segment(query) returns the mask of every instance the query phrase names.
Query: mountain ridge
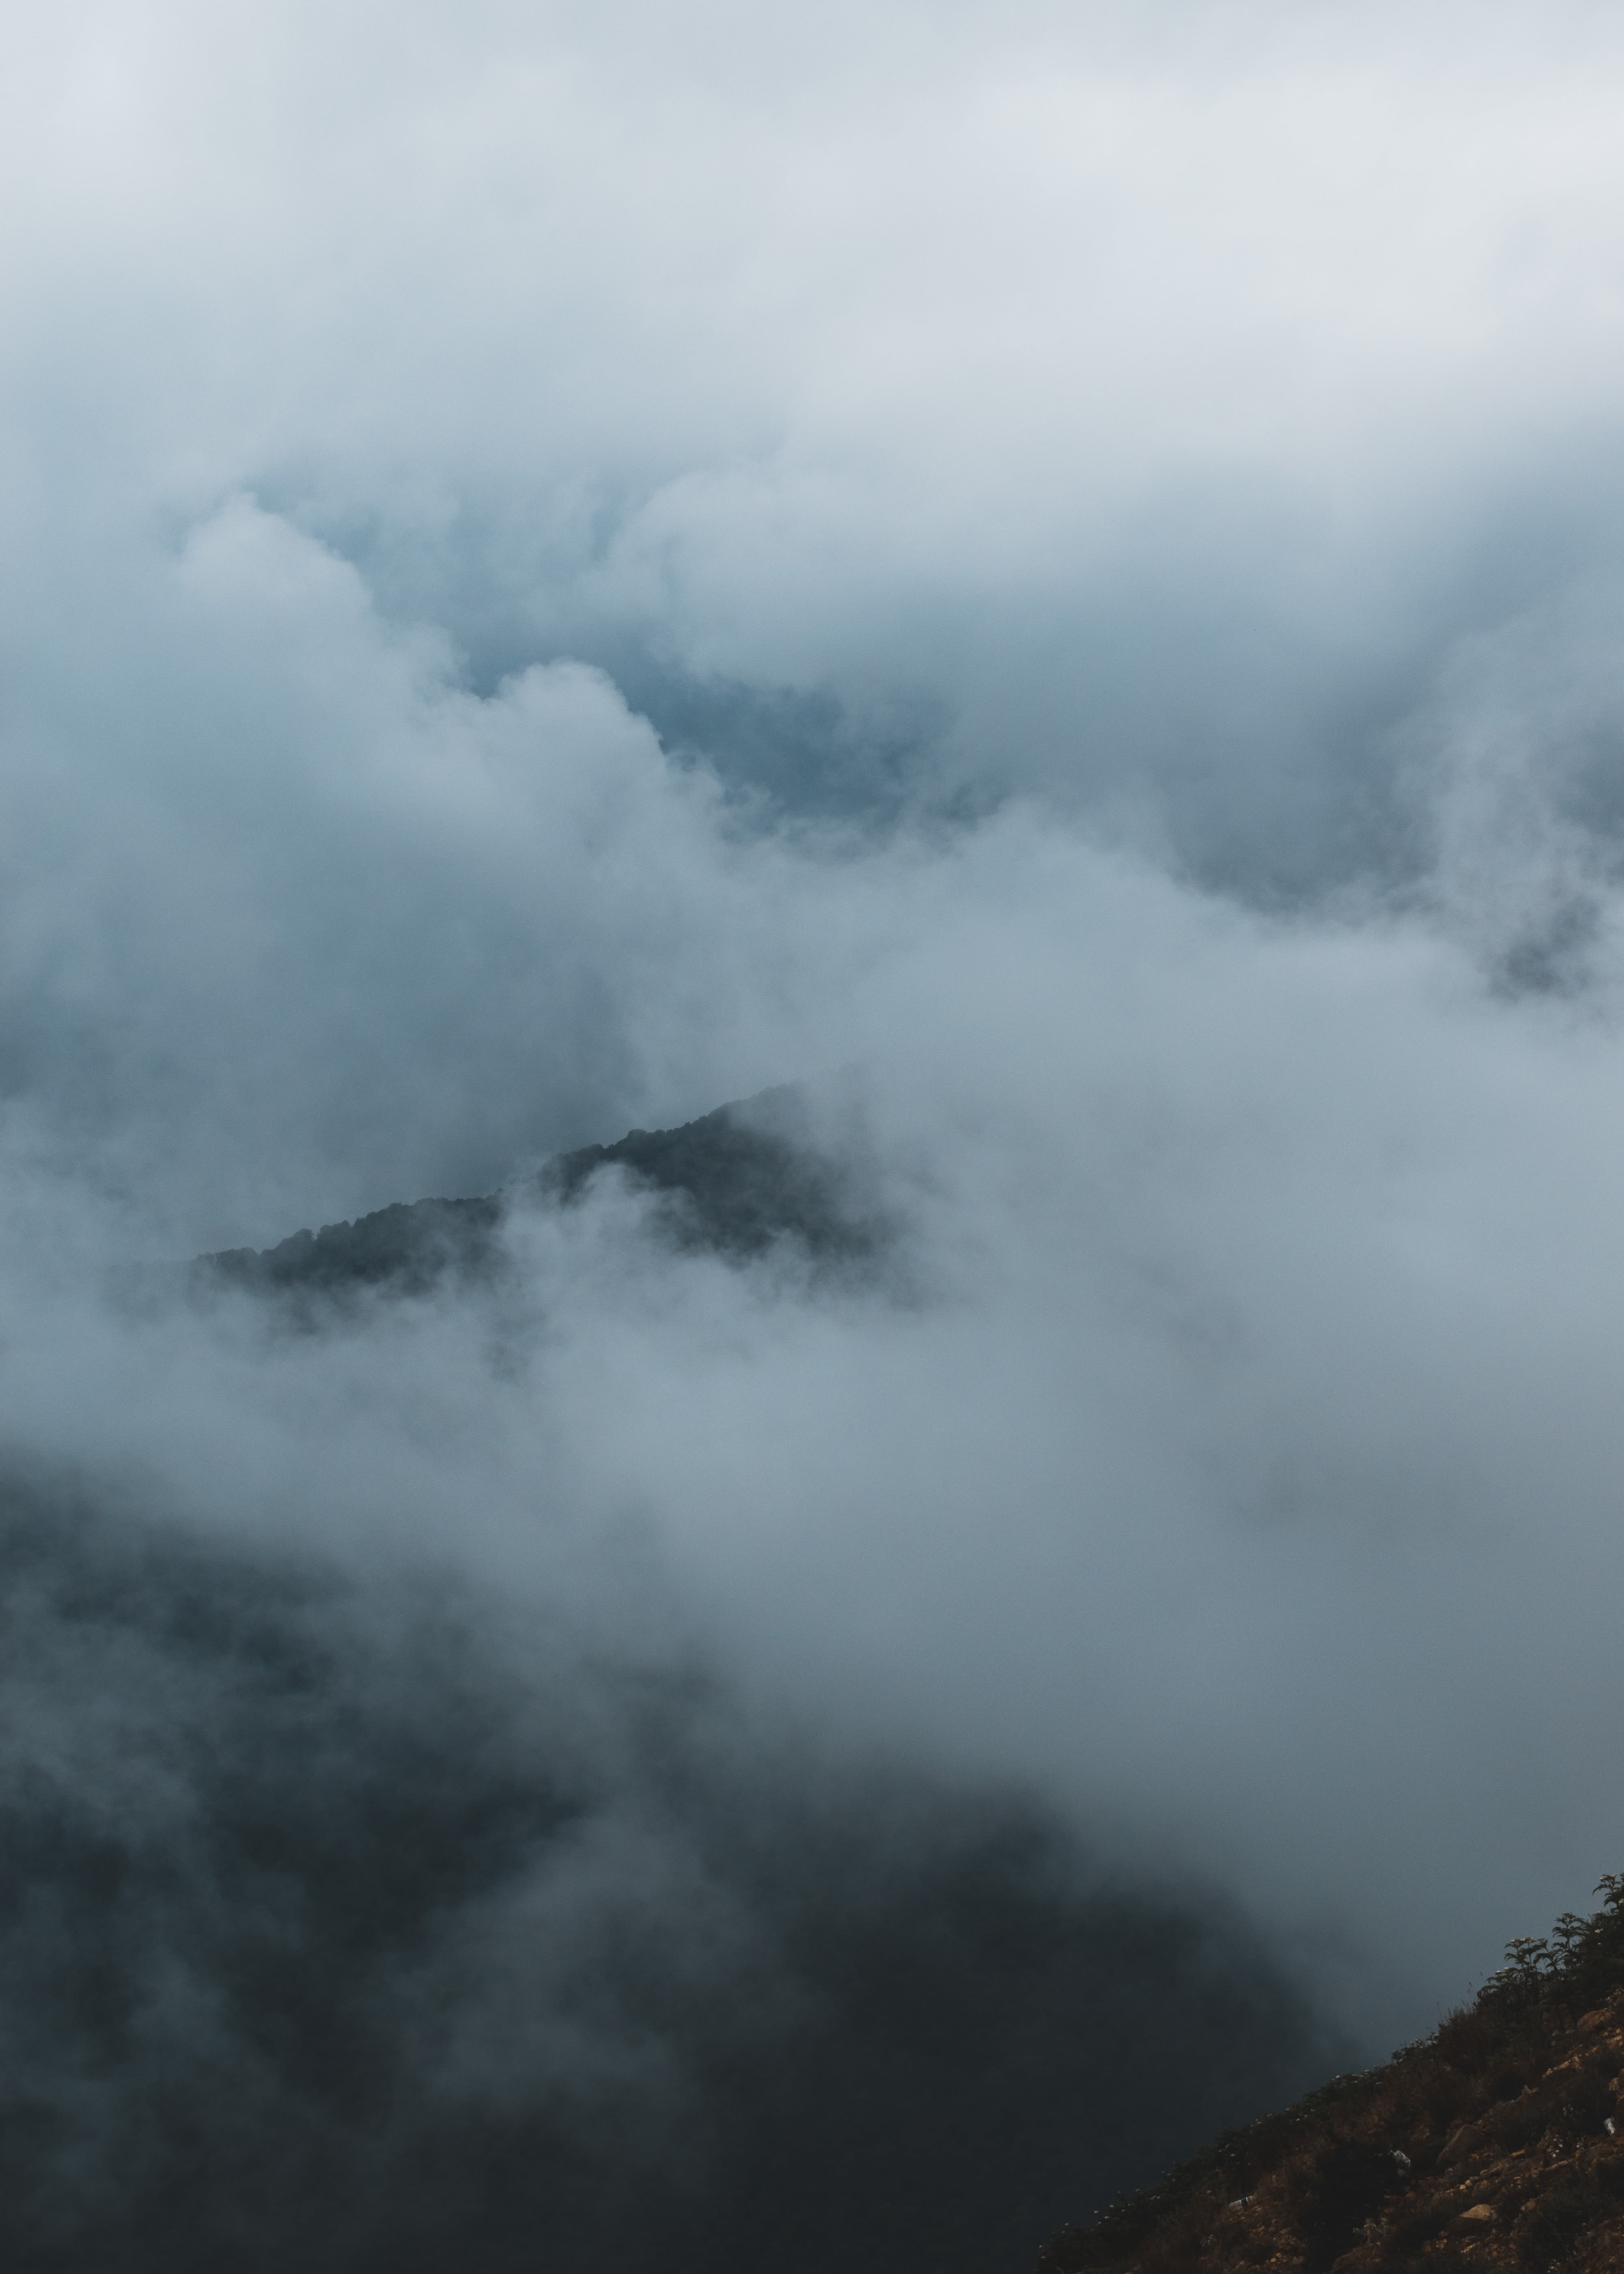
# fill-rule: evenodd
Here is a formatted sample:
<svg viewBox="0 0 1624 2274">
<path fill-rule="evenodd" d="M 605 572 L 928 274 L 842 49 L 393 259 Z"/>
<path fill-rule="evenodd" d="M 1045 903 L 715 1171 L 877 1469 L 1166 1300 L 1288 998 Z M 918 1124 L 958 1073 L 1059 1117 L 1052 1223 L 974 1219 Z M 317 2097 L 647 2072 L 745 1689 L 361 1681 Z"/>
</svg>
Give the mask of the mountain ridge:
<svg viewBox="0 0 1624 2274">
<path fill-rule="evenodd" d="M 264 1292 L 335 1293 L 365 1286 L 420 1293 L 447 1276 L 478 1279 L 500 1267 L 501 1224 L 515 1205 L 578 1205 L 598 1177 L 618 1171 L 658 1200 L 659 1232 L 679 1249 L 710 1248 L 738 1261 L 759 1255 L 786 1240 L 823 1263 L 857 1261 L 876 1252 L 886 1235 L 881 1214 L 861 1191 L 854 1170 L 818 1148 L 801 1093 L 787 1085 L 724 1105 L 690 1122 L 653 1131 L 635 1127 L 612 1143 L 594 1143 L 553 1156 L 531 1175 L 490 1194 L 394 1202 L 357 1218 L 299 1231 L 267 1248 L 238 1247 L 204 1254 L 186 1267 L 195 1284 L 227 1284 Z"/>
</svg>

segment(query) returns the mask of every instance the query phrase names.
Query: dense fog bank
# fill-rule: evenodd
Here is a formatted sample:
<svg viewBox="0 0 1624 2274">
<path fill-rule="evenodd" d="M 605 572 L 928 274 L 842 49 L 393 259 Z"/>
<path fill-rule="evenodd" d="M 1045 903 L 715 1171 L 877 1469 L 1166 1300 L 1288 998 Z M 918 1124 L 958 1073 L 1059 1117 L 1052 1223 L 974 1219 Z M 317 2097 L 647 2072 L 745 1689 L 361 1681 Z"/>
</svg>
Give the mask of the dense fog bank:
<svg viewBox="0 0 1624 2274">
<path fill-rule="evenodd" d="M 368 1570 L 227 1544 L 36 1483 L 4 1493 L 4 1857 L 0 1880 L 2 2233 L 11 2263 L 38 2268 L 413 2267 L 721 2268 L 1016 2264 L 1082 2202 L 1154 2172 L 1217 2123 L 1302 2089 L 1338 2052 L 1221 1901 L 1102 1877 L 1041 1804 L 816 1751 L 741 1716 L 738 1701 L 691 1663 L 605 1658 L 560 1625 L 513 1615 L 441 1573 Z"/>
</svg>

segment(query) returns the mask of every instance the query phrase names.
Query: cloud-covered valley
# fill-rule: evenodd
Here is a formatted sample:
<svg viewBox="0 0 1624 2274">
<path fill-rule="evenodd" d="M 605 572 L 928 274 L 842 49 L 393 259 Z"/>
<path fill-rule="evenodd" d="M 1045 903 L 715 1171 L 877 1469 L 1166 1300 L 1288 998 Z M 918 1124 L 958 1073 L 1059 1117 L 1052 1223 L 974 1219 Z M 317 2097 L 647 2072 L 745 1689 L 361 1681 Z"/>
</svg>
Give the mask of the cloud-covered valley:
<svg viewBox="0 0 1624 2274">
<path fill-rule="evenodd" d="M 927 2007 L 1025 2111 L 1073 2078 L 1075 2145 L 994 2155 L 953 2264 L 1019 2250 L 1227 2119 L 1429 2026 L 1499 1955 L 1616 1868 L 1624 816 L 1616 31 L 1590 8 L 837 10 L 197 7 L 69 5 L 9 31 L 0 881 L 0 1338 L 17 1867 L 5 1892 L 6 2059 L 40 2264 L 99 2263 L 140 2203 L 132 2255 L 292 2248 L 273 2202 L 297 2166 L 338 2264 L 442 2264 L 506 2117 L 530 2146 L 494 2180 L 488 2263 L 553 2217 L 562 2264 L 688 2263 L 726 2199 L 745 2263 L 788 2140 L 860 2074 L 841 2225 L 806 2228 L 808 2267 L 884 2198 L 857 2144 L 924 2086 Z M 792 1239 L 745 1256 L 665 1239 L 650 1193 L 610 1173 L 563 1209 L 529 1180 L 548 1156 L 785 1085 L 885 1237 L 868 1262 L 823 1270 Z M 413 1199 L 506 1192 L 500 1272 L 297 1319 L 248 1291 L 135 1300 L 140 1273 Z M 1109 1977 L 1203 2047 L 1177 2108 L 1105 2112 L 1130 2024 Z M 302 2109 L 310 2122 L 245 2212 L 208 2191 Z M 629 2225 L 602 2170 L 623 2134 L 647 2182 Z M 805 2063 L 808 2083 L 767 2122 L 759 2080 Z M 988 1970 L 1004 2034 L 954 2004 Z M 241 2139 L 205 2115 L 210 2076 L 244 2112 Z"/>
</svg>

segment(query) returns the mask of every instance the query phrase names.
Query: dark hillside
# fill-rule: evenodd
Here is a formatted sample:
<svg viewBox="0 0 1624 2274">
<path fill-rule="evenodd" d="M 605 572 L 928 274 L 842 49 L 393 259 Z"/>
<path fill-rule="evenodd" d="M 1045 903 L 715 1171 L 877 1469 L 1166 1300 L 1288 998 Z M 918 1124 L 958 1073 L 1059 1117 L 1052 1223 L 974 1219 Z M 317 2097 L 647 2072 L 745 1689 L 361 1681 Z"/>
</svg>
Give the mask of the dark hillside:
<svg viewBox="0 0 1624 2274">
<path fill-rule="evenodd" d="M 352 1222 L 334 1223 L 314 1232 L 303 1229 L 263 1252 L 246 1248 L 222 1251 L 201 1257 L 191 1267 L 193 1276 L 269 1292 L 300 1291 L 327 1294 L 352 1288 L 390 1285 L 403 1292 L 422 1292 L 447 1275 L 476 1276 L 491 1269 L 503 1213 L 502 1200 L 496 1195 L 455 1200 L 427 1199 L 413 1203 L 395 1203 Z"/>
<path fill-rule="evenodd" d="M 1073 2201 L 1144 2179 L 1217 2125 L 1287 2096 L 1335 2065 L 1337 2051 L 1240 1919 L 1205 1895 L 1102 1879 L 1064 1828 L 1026 1797 L 823 1758 L 751 1722 L 721 1686 L 691 1667 L 611 1665 L 538 1621 L 511 1634 L 500 1609 L 437 1573 L 357 1573 L 13 1487 L 0 1501 L 0 2265 L 35 2274 L 981 2274 L 1026 2257 Z"/>
<path fill-rule="evenodd" d="M 824 1265 L 873 1254 L 883 1239 L 883 1225 L 858 1190 L 851 1170 L 825 1157 L 813 1142 L 794 1092 L 786 1089 L 727 1106 L 675 1129 L 631 1132 L 613 1144 L 592 1144 L 553 1159 L 533 1178 L 496 1195 L 393 1204 L 358 1219 L 298 1231 L 267 1250 L 231 1249 L 201 1257 L 190 1268 L 194 1282 L 233 1284 L 267 1292 L 333 1295 L 364 1287 L 420 1293 L 443 1278 L 479 1277 L 497 1267 L 503 1216 L 511 1204 L 578 1203 L 597 1178 L 618 1171 L 659 1198 L 656 1221 L 661 1234 L 680 1248 L 707 1247 L 740 1260 L 787 1241 Z"/>
<path fill-rule="evenodd" d="M 883 1236 L 883 1226 L 856 1188 L 851 1171 L 823 1156 L 809 1138 L 806 1118 L 793 1090 L 782 1089 L 717 1111 L 675 1130 L 632 1132 L 612 1146 L 593 1145 L 563 1156 L 542 1171 L 541 1185 L 567 1201 L 577 1197 L 601 1171 L 618 1168 L 670 1200 L 666 1225 L 678 1244 L 710 1246 L 735 1255 L 758 1254 L 779 1239 L 791 1239 L 821 1258 L 854 1257 L 871 1252 Z"/>
<path fill-rule="evenodd" d="M 1605 1907 L 1588 1920 L 1565 1915 L 1550 1939 L 1522 1939 L 1476 2000 L 1382 2067 L 1338 2081 L 1281 2114 L 1228 2134 L 1154 2188 L 1115 2205 L 1093 2228 L 1064 2230 L 1039 2255 L 1037 2274 L 1400 2274 L 1454 2266 L 1615 2274 L 1624 2268 L 1624 1874 L 1604 1879 Z"/>
</svg>

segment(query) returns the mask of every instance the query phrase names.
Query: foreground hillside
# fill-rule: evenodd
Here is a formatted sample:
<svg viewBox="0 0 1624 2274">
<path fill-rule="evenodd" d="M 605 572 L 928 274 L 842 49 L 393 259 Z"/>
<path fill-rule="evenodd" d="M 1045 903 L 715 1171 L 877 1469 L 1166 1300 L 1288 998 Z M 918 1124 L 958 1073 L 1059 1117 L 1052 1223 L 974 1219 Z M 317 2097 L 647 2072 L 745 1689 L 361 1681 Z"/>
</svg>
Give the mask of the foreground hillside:
<svg viewBox="0 0 1624 2274">
<path fill-rule="evenodd" d="M 1092 2229 L 1063 2231 L 1039 2256 L 1039 2274 L 1218 2274 L 1268 2268 L 1282 2274 L 1417 2274 L 1456 2264 L 1613 2274 L 1624 2267 L 1624 1873 L 1603 1880 L 1604 1908 L 1588 1920 L 1565 1915 L 1550 1940 L 1522 1939 L 1475 2001 L 1381 2067 L 1334 2082 L 1283 2113 L 1221 2136 L 1207 2152 L 1177 2169 L 1160 2187 L 1115 2205 Z"/>
</svg>

